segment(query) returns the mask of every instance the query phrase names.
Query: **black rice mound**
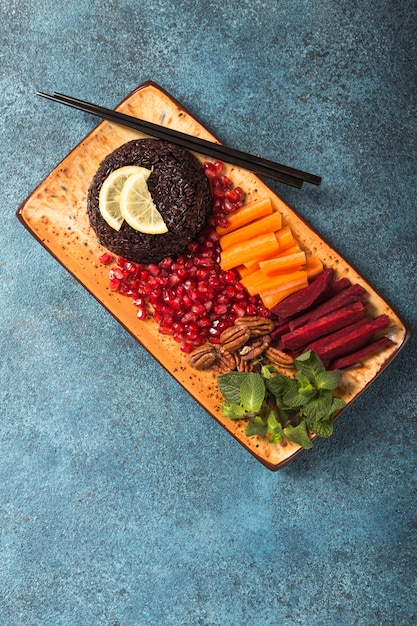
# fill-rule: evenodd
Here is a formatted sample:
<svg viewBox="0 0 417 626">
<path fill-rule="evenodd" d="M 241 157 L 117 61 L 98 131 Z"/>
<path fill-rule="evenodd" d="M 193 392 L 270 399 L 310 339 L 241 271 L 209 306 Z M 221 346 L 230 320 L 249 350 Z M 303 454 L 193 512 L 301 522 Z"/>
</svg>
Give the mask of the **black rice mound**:
<svg viewBox="0 0 417 626">
<path fill-rule="evenodd" d="M 203 166 L 193 154 L 179 147 L 164 141 L 155 139 L 137 139 L 124 144 L 106 157 L 99 167 L 89 188 L 87 206 L 89 221 L 101 244 L 116 255 L 138 263 L 156 263 L 166 256 L 176 257 L 185 251 L 189 242 L 197 237 L 205 226 L 213 208 L 210 184 L 204 172 Z M 102 184 L 112 171 L 127 165 L 142 166 L 152 171 L 147 181 L 149 191 L 168 229 L 167 234 L 151 235 L 138 232 L 123 221 L 120 231 L 113 230 L 102 217 L 99 210 L 99 195 Z"/>
</svg>

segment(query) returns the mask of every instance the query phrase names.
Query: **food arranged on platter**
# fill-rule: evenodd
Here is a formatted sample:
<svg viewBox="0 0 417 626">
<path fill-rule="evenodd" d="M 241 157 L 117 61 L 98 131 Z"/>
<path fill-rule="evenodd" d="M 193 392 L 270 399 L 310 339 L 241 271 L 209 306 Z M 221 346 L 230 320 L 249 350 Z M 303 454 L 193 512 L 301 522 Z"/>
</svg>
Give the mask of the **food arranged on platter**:
<svg viewBox="0 0 417 626">
<path fill-rule="evenodd" d="M 100 123 L 60 162 L 19 207 L 17 217 L 34 237 L 140 343 L 215 420 L 264 466 L 276 472 L 315 440 L 315 435 L 330 436 L 334 413 L 357 398 L 397 356 L 412 333 L 404 321 L 363 277 L 249 167 L 212 156 L 210 163 L 199 148 L 176 161 L 176 151 L 167 146 L 165 158 L 174 164 L 165 177 L 156 162 L 155 140 L 150 141 L 145 131 L 125 127 L 113 116 Z M 148 81 L 137 88 L 116 108 L 116 112 L 212 143 L 218 140 L 157 84 Z M 176 232 L 168 208 L 171 201 L 184 219 Z M 194 201 L 201 210 L 198 218 L 188 220 Z M 137 158 L 139 146 L 146 147 L 147 157 Z M 173 170 L 178 170 L 177 185 L 172 180 Z M 155 188 L 159 183 L 165 188 L 159 195 Z"/>
<path fill-rule="evenodd" d="M 104 265 L 112 264 L 109 273 L 110 289 L 130 298 L 139 319 L 153 318 L 161 334 L 172 335 L 194 370 L 215 370 L 219 389 L 224 399 L 222 414 L 233 420 L 247 420 L 246 435 L 265 437 L 272 444 L 291 441 L 304 448 L 311 448 L 313 436 L 328 437 L 332 434 L 334 418 L 346 402 L 337 395 L 343 368 L 361 366 L 364 360 L 393 343 L 384 333 L 390 325 L 390 317 L 384 314 L 374 317 L 367 311 L 367 290 L 345 278 L 338 278 L 334 268 L 325 266 L 319 257 L 302 248 L 280 212 L 275 211 L 269 195 L 246 203 L 244 191 L 223 174 L 223 163 L 206 161 L 203 166 L 191 153 L 160 140 L 143 139 L 129 142 L 111 153 L 100 165 L 88 192 L 88 212 L 90 223 L 101 241 L 116 257 L 106 252 L 99 258 Z"/>
</svg>

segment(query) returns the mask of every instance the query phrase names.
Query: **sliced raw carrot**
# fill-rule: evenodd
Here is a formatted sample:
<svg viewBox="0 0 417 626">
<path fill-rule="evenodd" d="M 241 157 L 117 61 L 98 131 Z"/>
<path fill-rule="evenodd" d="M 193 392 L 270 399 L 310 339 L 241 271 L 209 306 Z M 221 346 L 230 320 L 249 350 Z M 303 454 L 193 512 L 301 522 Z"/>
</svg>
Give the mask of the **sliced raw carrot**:
<svg viewBox="0 0 417 626">
<path fill-rule="evenodd" d="M 276 236 L 279 246 L 280 251 L 293 246 L 297 243 L 294 238 L 293 234 L 289 225 L 287 225 L 276 232 Z"/>
<path fill-rule="evenodd" d="M 294 254 L 302 251 L 300 247 L 296 244 L 290 248 L 285 249 L 281 251 L 267 255 L 263 255 L 256 261 L 245 264 L 243 265 L 251 272 L 259 269 L 260 262 L 277 258 L 282 258 L 280 257 L 285 256 L 288 254 Z"/>
<path fill-rule="evenodd" d="M 261 217 L 271 214 L 273 210 L 270 197 L 255 200 L 230 213 L 227 217 L 228 223 L 228 227 L 217 227 L 216 230 L 219 236 L 222 236 Z"/>
<path fill-rule="evenodd" d="M 307 272 L 309 281 L 321 274 L 324 270 L 323 265 L 319 258 L 315 256 L 311 256 L 306 262 L 304 268 Z"/>
<path fill-rule="evenodd" d="M 247 276 L 252 273 L 252 270 L 251 270 L 243 264 L 241 264 L 235 268 L 241 278 L 243 278 Z"/>
<path fill-rule="evenodd" d="M 248 275 L 241 278 L 240 282 L 245 288 L 251 296 L 255 295 L 259 293 L 259 289 L 262 284 L 266 279 L 265 274 L 259 269 L 253 272 Z"/>
<path fill-rule="evenodd" d="M 284 248 L 283 250 L 279 250 L 278 254 L 276 255 L 276 259 L 277 258 L 288 255 L 289 254 L 294 254 L 302 251 L 298 244 L 296 242 L 296 244 L 288 248 Z"/>
<path fill-rule="evenodd" d="M 296 244 L 290 248 L 285 249 L 281 251 L 267 255 L 263 255 L 256 261 L 245 264 L 244 265 L 247 269 L 249 273 L 254 271 L 260 269 L 260 262 L 277 258 L 280 258 L 289 254 L 294 254 L 302 251 L 300 247 Z M 244 273 L 246 276 L 247 274 L 245 271 Z"/>
<path fill-rule="evenodd" d="M 284 299 L 308 285 L 307 273 L 304 271 L 298 271 L 300 272 L 295 272 L 286 276 L 287 280 L 266 286 L 259 292 L 259 294 L 265 307 L 271 309 Z"/>
<path fill-rule="evenodd" d="M 299 279 L 307 280 L 307 273 L 303 270 L 297 270 L 283 274 L 276 274 L 272 276 L 266 276 L 260 269 L 240 281 L 251 295 L 266 293 L 274 290 L 284 285 L 292 283 L 294 280 L 299 281 Z"/>
<path fill-rule="evenodd" d="M 255 220 L 222 236 L 219 241 L 220 245 L 223 250 L 228 248 L 236 244 L 253 238 L 259 235 L 280 230 L 282 226 L 282 215 L 275 211 L 271 214 Z"/>
<path fill-rule="evenodd" d="M 237 267 L 243 263 L 254 261 L 263 253 L 272 253 L 278 250 L 278 243 L 274 233 L 267 233 L 244 242 L 239 243 L 221 252 L 220 265 L 222 269 L 227 270 Z"/>
<path fill-rule="evenodd" d="M 292 295 L 307 285 L 309 283 L 302 283 L 298 284 L 295 284 L 289 287 L 282 286 L 281 288 L 277 289 L 274 294 L 260 294 L 263 303 L 266 308 L 271 309 L 278 304 L 287 297 Z"/>
<path fill-rule="evenodd" d="M 278 273 L 288 273 L 297 269 L 301 269 L 306 262 L 306 257 L 305 252 L 301 251 L 293 254 L 286 255 L 269 260 L 260 262 L 259 266 L 262 272 L 266 275 L 274 275 Z"/>
</svg>

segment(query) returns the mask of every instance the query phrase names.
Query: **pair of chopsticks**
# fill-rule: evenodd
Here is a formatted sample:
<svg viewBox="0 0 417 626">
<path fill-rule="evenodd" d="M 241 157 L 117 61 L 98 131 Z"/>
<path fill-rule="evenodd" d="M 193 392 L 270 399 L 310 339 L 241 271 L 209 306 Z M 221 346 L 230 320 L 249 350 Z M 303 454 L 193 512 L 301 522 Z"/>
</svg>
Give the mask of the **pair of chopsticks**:
<svg viewBox="0 0 417 626">
<path fill-rule="evenodd" d="M 140 119 L 82 100 L 56 92 L 51 95 L 38 91 L 37 95 L 110 121 L 133 129 L 147 135 L 174 143 L 184 148 L 227 163 L 233 164 L 261 175 L 297 188 L 302 188 L 303 181 L 320 186 L 321 177 L 287 166 L 283 165 L 218 144 Z"/>
</svg>

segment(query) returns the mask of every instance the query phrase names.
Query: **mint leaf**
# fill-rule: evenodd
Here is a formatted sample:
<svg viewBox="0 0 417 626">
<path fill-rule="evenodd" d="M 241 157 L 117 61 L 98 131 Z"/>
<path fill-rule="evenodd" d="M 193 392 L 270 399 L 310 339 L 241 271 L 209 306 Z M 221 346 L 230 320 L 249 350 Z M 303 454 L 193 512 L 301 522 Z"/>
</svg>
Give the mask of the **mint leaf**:
<svg viewBox="0 0 417 626">
<path fill-rule="evenodd" d="M 329 438 L 333 433 L 333 420 L 330 418 L 326 420 L 318 421 L 315 426 L 312 430 L 316 435 L 322 438 Z"/>
<path fill-rule="evenodd" d="M 279 433 L 275 434 L 272 434 L 269 438 L 269 443 L 274 444 L 280 443 L 283 437 L 283 435 Z"/>
<path fill-rule="evenodd" d="M 263 365 L 261 369 L 261 375 L 266 379 L 271 379 L 272 375 L 272 374 L 276 372 L 276 368 L 272 365 L 268 365 Z"/>
<path fill-rule="evenodd" d="M 251 372 L 247 373 L 240 386 L 240 393 L 241 403 L 247 412 L 254 413 L 259 412 L 265 399 L 266 387 L 263 378 L 258 374 Z"/>
<path fill-rule="evenodd" d="M 289 408 L 284 398 L 286 394 L 291 392 L 293 394 L 298 392 L 298 385 L 296 380 L 292 379 L 281 374 L 278 374 L 271 379 L 266 381 L 266 386 L 268 390 L 272 393 L 275 398 L 278 407 L 284 409 Z"/>
<path fill-rule="evenodd" d="M 308 426 L 310 427 L 318 421 L 327 419 L 331 415 L 332 399 L 331 391 L 327 390 L 323 390 L 320 395 L 314 398 L 302 408 L 302 414 L 306 417 Z"/>
<path fill-rule="evenodd" d="M 277 437 L 279 436 L 278 442 L 282 437 L 283 430 L 281 424 L 278 420 L 276 414 L 272 411 L 271 411 L 268 416 L 267 421 L 267 432 L 274 436 Z"/>
<path fill-rule="evenodd" d="M 267 434 L 267 426 L 259 415 L 255 417 L 250 419 L 248 424 L 245 430 L 245 434 L 248 436 L 258 435 L 262 437 Z"/>
<path fill-rule="evenodd" d="M 299 445 L 305 449 L 310 449 L 313 445 L 308 434 L 306 427 L 305 422 L 301 422 L 298 426 L 289 426 L 283 429 L 283 433 L 286 439 L 295 443 Z"/>
<path fill-rule="evenodd" d="M 312 351 L 308 351 L 295 359 L 295 364 L 298 372 L 308 378 L 310 382 L 314 384 L 317 376 L 321 373 L 325 371 L 325 367 L 323 363 L 316 353 Z"/>
<path fill-rule="evenodd" d="M 278 373 L 271 378 L 266 380 L 265 383 L 268 390 L 275 396 L 280 397 L 288 388 L 292 383 L 293 385 L 293 380 L 286 376 L 280 373 Z"/>
<path fill-rule="evenodd" d="M 226 402 L 222 405 L 222 409 L 224 416 L 230 419 L 235 420 L 244 419 L 246 416 L 246 412 L 244 408 L 239 404 Z"/>
<path fill-rule="evenodd" d="M 330 410 L 330 412 L 332 416 L 338 411 L 346 406 L 346 403 L 343 399 L 334 397 L 332 400 L 332 404 Z"/>
<path fill-rule="evenodd" d="M 313 399 L 317 392 L 314 386 L 309 383 L 303 387 L 299 387 L 295 380 L 295 384 L 291 386 L 283 396 L 283 400 L 287 407 L 292 407 L 290 408 L 296 409 L 306 404 Z"/>
<path fill-rule="evenodd" d="M 323 389 L 332 390 L 338 387 L 340 383 L 342 374 L 340 370 L 333 370 L 331 371 L 327 371 L 321 372 L 317 375 L 315 380 L 315 384 L 319 389 Z"/>
<path fill-rule="evenodd" d="M 220 391 L 224 397 L 228 402 L 236 404 L 240 404 L 241 400 L 240 387 L 244 379 L 245 379 L 246 373 L 234 371 L 226 374 L 220 375 L 217 379 L 217 384 Z"/>
</svg>

